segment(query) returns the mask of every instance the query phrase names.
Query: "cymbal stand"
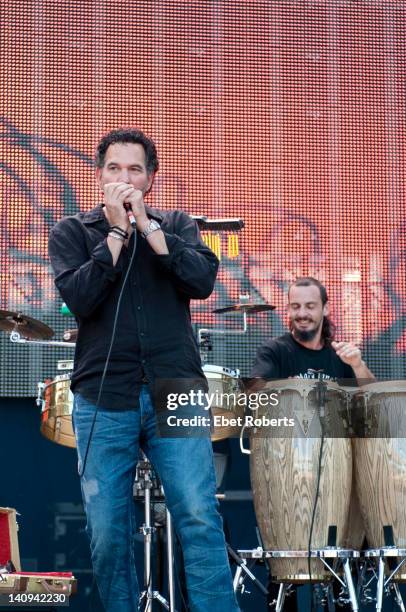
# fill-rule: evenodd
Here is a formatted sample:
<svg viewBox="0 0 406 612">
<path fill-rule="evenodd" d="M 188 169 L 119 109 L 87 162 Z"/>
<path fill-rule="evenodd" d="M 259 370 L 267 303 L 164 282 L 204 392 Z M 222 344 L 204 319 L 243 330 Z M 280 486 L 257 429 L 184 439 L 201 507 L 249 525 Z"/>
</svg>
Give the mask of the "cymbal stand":
<svg viewBox="0 0 406 612">
<path fill-rule="evenodd" d="M 243 328 L 235 330 L 235 329 L 214 328 L 210 329 L 206 328 L 200 328 L 198 331 L 198 340 L 199 346 L 204 344 L 206 335 L 242 335 L 247 333 L 248 326 L 247 325 L 247 313 L 243 311 Z"/>
<path fill-rule="evenodd" d="M 68 347 L 75 348 L 76 344 L 73 342 L 58 341 L 46 340 L 41 340 L 29 339 L 22 337 L 18 331 L 15 330 L 10 333 L 10 340 L 12 343 L 25 344 L 35 345 L 50 346 L 66 348 Z"/>
<path fill-rule="evenodd" d="M 137 464 L 136 489 L 144 492 L 144 523 L 140 528 L 140 532 L 144 538 L 144 584 L 145 590 L 141 593 L 139 602 L 140 606 L 144 600 L 145 602 L 144 612 L 152 612 L 153 601 L 157 600 L 162 607 L 170 612 L 176 612 L 175 605 L 174 571 L 173 564 L 173 543 L 172 520 L 167 507 L 166 510 L 167 561 L 168 573 L 168 582 L 169 602 L 157 591 L 153 590 L 152 583 L 151 558 L 152 542 L 153 534 L 156 530 L 151 521 L 151 491 L 157 486 L 154 482 L 154 473 L 150 462 L 145 458 Z M 161 493 L 163 497 L 163 488 L 160 484 Z"/>
<path fill-rule="evenodd" d="M 209 352 L 212 351 L 213 347 L 210 336 L 208 332 L 210 330 L 200 329 L 199 328 L 198 333 L 199 342 L 198 340 L 199 351 L 202 364 L 206 364 L 208 361 Z"/>
<path fill-rule="evenodd" d="M 242 310 L 243 318 L 243 329 L 236 329 L 214 328 L 210 329 L 206 328 L 202 328 L 198 329 L 198 346 L 203 350 L 207 342 L 207 338 L 210 338 L 211 335 L 241 335 L 246 334 L 248 329 L 247 318 L 247 312 Z M 245 295 L 240 295 L 240 303 L 243 304 L 247 303 L 249 299 L 249 294 Z"/>
</svg>

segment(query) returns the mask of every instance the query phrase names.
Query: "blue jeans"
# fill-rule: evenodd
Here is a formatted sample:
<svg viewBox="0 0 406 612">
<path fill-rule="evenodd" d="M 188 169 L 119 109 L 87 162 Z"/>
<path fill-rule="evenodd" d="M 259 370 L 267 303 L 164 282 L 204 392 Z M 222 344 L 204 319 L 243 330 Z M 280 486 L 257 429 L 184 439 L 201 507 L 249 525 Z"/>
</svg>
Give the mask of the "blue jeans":
<svg viewBox="0 0 406 612">
<path fill-rule="evenodd" d="M 226 550 L 221 517 L 218 511 L 215 495 L 216 486 L 211 443 L 209 437 L 161 438 L 156 435 L 155 415 L 148 387 L 143 385 L 140 397 L 139 411 L 110 411 L 99 409 L 81 483 L 83 501 L 87 517 L 87 529 L 90 539 L 93 568 L 102 602 L 107 612 L 136 612 L 138 608 L 139 590 L 135 567 L 133 546 L 136 529 L 134 518 L 133 486 L 140 445 L 156 469 L 164 487 L 167 505 L 182 548 L 190 609 L 194 612 L 235 612 L 239 610 L 232 587 L 232 578 Z M 80 474 L 95 410 L 94 405 L 77 393 L 74 398 L 73 420 L 77 444 Z"/>
</svg>

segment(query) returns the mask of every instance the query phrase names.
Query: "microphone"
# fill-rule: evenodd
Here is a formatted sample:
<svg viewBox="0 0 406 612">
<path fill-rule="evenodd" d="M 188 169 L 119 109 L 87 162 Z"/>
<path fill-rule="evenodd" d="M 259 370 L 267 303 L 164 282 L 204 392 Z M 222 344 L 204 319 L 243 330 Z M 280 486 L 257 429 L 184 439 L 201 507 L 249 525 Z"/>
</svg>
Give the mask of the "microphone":
<svg viewBox="0 0 406 612">
<path fill-rule="evenodd" d="M 326 394 L 327 388 L 327 382 L 323 379 L 321 375 L 324 371 L 324 369 L 313 369 L 309 368 L 308 371 L 318 375 L 316 381 L 317 379 L 316 385 L 317 403 L 318 405 L 320 419 L 325 417 Z"/>
<path fill-rule="evenodd" d="M 131 225 L 135 230 L 136 228 L 136 220 L 133 214 L 130 204 L 126 203 L 124 203 L 124 207 L 127 213 Z"/>
</svg>

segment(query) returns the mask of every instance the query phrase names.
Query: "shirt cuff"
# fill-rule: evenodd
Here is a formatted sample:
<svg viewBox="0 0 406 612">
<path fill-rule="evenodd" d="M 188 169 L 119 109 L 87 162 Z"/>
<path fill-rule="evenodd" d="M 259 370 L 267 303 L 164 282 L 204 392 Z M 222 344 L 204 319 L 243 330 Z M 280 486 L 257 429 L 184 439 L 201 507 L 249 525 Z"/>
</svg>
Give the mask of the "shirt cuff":
<svg viewBox="0 0 406 612">
<path fill-rule="evenodd" d="M 107 243 L 107 237 L 93 249 L 92 253 L 92 257 L 97 264 L 101 266 L 104 271 L 108 280 L 114 280 L 122 271 L 122 267 L 121 258 L 117 261 L 116 266 L 113 266 L 113 258 Z"/>
<path fill-rule="evenodd" d="M 169 269 L 172 265 L 173 261 L 177 254 L 184 248 L 185 242 L 184 240 L 175 234 L 170 234 L 163 232 L 169 253 L 165 255 L 155 255 L 165 268 Z"/>
</svg>

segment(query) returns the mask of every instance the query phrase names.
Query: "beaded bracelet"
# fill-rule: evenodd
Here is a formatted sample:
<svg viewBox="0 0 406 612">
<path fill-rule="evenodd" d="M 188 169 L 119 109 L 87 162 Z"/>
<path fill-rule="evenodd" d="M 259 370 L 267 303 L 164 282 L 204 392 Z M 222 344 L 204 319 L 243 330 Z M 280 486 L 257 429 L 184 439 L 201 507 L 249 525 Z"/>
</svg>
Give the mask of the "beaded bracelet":
<svg viewBox="0 0 406 612">
<path fill-rule="evenodd" d="M 114 231 L 119 234 L 123 236 L 126 239 L 128 239 L 129 235 L 127 231 L 124 230 L 120 227 L 115 225 L 110 227 L 110 231 Z"/>
<path fill-rule="evenodd" d="M 109 236 L 115 239 L 120 241 L 120 242 L 124 243 L 126 239 L 125 240 L 124 236 L 120 235 L 114 231 L 109 231 L 108 236 Z"/>
</svg>

